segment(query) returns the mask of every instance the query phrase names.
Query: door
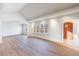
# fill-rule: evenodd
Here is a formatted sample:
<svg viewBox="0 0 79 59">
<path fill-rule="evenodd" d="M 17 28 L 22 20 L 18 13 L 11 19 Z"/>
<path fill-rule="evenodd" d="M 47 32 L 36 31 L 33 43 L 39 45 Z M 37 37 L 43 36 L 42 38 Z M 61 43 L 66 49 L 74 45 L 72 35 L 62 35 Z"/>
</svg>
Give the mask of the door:
<svg viewBox="0 0 79 59">
<path fill-rule="evenodd" d="M 64 39 L 73 39 L 73 23 L 71 22 L 65 22 L 64 25 Z"/>
</svg>

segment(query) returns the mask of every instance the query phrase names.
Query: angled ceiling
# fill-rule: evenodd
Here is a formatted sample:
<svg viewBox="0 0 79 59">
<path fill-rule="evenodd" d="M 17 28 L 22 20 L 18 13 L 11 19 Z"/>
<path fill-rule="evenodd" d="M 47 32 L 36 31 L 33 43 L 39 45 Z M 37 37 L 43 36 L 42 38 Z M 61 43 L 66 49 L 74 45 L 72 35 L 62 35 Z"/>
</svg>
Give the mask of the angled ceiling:
<svg viewBox="0 0 79 59">
<path fill-rule="evenodd" d="M 29 20 L 39 17 L 49 14 L 54 13 L 59 11 L 64 10 L 68 8 L 69 8 L 79 5 L 79 4 L 75 3 L 27 3 L 25 7 L 21 10 L 21 12 L 25 17 L 25 18 Z"/>
</svg>

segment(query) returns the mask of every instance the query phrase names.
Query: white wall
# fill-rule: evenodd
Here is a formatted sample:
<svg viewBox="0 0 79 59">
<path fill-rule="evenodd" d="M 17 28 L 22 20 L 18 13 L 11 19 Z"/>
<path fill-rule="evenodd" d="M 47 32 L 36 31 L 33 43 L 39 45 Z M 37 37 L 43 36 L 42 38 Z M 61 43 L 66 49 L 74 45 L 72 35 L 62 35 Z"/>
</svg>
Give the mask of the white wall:
<svg viewBox="0 0 79 59">
<path fill-rule="evenodd" d="M 0 44 L 2 41 L 2 24 L 0 20 Z"/>
<path fill-rule="evenodd" d="M 1 10 L 0 12 L 0 44 L 2 41 L 2 23 L 1 14 Z"/>
<path fill-rule="evenodd" d="M 79 36 L 79 20 L 78 17 L 77 17 L 78 15 L 77 14 L 74 14 L 74 17 L 73 14 L 72 15 L 66 15 L 65 17 L 64 16 L 61 18 L 62 19 L 62 25 L 64 24 L 64 22 L 70 20 L 73 23 L 73 35 L 76 35 Z M 62 26 L 62 31 L 63 31 L 63 26 Z M 63 18 L 63 19 L 62 18 Z"/>
<path fill-rule="evenodd" d="M 7 36 L 14 35 L 21 34 L 22 28 L 20 24 L 14 23 L 3 23 L 2 32 L 3 30 L 2 36 Z"/>
<path fill-rule="evenodd" d="M 47 16 L 43 16 L 39 18 L 34 19 L 29 22 L 35 22 L 35 21 L 45 20 L 45 19 L 48 19 L 49 20 L 51 18 L 52 19 L 60 17 L 60 20 L 58 19 L 56 20 L 56 24 L 52 24 L 53 23 L 53 21 L 49 21 L 49 31 L 48 31 L 49 32 L 48 35 L 46 35 L 45 36 L 41 34 L 41 35 L 40 35 L 37 33 L 37 34 L 32 33 L 30 35 L 33 35 L 33 36 L 35 35 L 35 36 L 40 36 L 41 38 L 47 38 L 48 40 L 55 40 L 55 41 L 60 41 L 63 40 L 63 21 L 64 19 L 61 18 L 62 17 L 70 14 L 73 14 L 79 12 L 79 6 L 78 7 L 71 8 L 66 10 L 63 10 L 63 11 L 56 13 L 55 14 L 47 15 Z M 76 33 L 76 31 L 78 31 L 78 29 L 79 27 L 77 26 L 78 27 L 77 30 L 76 29 L 74 29 L 74 33 Z M 66 20 L 68 20 L 66 19 Z M 30 31 L 31 32 L 31 30 Z M 78 33 L 77 33 L 78 34 Z"/>
<path fill-rule="evenodd" d="M 79 18 L 76 23 L 77 23 L 77 28 L 76 33 L 78 37 L 79 40 Z"/>
<path fill-rule="evenodd" d="M 50 40 L 55 41 L 61 41 L 62 39 L 62 27 L 61 23 L 62 25 L 61 21 L 58 21 L 58 19 L 51 19 L 49 22 L 49 32 L 48 30 L 49 34 L 48 32 L 49 36 L 48 34 Z"/>
<path fill-rule="evenodd" d="M 27 24 L 23 24 L 21 25 L 22 27 L 22 34 L 27 34 Z"/>
<path fill-rule="evenodd" d="M 64 21 L 70 20 L 74 22 L 73 28 L 74 26 L 73 33 L 78 36 L 79 36 L 79 18 L 78 20 L 76 16 L 78 15 L 72 14 L 75 16 L 69 15 L 64 15 L 59 17 L 51 18 L 51 20 L 49 19 L 48 18 L 49 22 L 49 29 L 48 27 L 49 31 L 48 29 L 48 35 L 36 33 L 32 33 L 29 35 L 37 36 L 35 37 L 39 36 L 38 37 L 49 39 L 48 40 L 61 42 L 62 40 L 62 43 L 64 39 L 63 38 L 63 29 Z M 74 17 L 75 17 L 75 18 L 74 19 Z M 38 20 L 38 19 L 37 18 L 37 20 Z M 77 20 L 76 21 L 76 19 L 77 19 Z M 30 27 L 31 27 L 31 26 L 30 25 Z M 31 31 L 30 30 L 30 32 L 31 32 Z M 79 37 L 78 38 L 79 40 Z"/>
<path fill-rule="evenodd" d="M 3 13 L 2 16 L 2 36 L 8 36 L 12 35 L 21 34 L 22 32 L 22 24 L 26 24 L 27 23 L 23 17 L 21 17 L 23 16 L 18 13 Z"/>
<path fill-rule="evenodd" d="M 0 14 L 2 15 L 2 21 L 5 22 L 16 22 L 22 24 L 26 24 L 27 23 L 23 17 L 20 13 L 4 13 Z"/>
<path fill-rule="evenodd" d="M 47 23 L 48 21 L 48 34 L 38 33 L 36 33 L 32 32 L 33 28 L 32 30 L 30 25 L 30 33 L 31 31 L 30 36 L 32 36 L 39 37 L 45 39 L 53 41 L 59 41 L 59 43 L 62 39 L 62 24 L 60 20 L 59 19 L 55 19 L 51 18 L 53 19 L 48 19 Z"/>
</svg>

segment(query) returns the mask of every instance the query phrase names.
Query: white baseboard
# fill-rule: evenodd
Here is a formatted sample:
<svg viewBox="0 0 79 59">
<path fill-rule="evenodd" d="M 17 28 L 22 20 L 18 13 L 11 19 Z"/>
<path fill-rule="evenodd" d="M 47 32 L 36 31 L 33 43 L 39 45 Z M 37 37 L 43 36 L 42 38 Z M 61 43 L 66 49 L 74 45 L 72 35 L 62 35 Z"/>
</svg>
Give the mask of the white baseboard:
<svg viewBox="0 0 79 59">
<path fill-rule="evenodd" d="M 20 34 L 16 34 L 12 35 L 6 35 L 1 37 L 8 37 L 13 36 L 22 35 Z"/>
</svg>

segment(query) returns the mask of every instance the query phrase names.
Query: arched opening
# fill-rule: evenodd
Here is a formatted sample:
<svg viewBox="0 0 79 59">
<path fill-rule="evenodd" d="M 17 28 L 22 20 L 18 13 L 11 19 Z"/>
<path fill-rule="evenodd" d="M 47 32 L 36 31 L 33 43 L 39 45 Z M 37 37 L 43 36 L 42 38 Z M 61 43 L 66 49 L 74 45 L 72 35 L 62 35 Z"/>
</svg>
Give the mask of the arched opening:
<svg viewBox="0 0 79 59">
<path fill-rule="evenodd" d="M 73 22 L 65 22 L 64 25 L 64 38 L 65 40 L 72 39 L 73 39 Z"/>
</svg>

